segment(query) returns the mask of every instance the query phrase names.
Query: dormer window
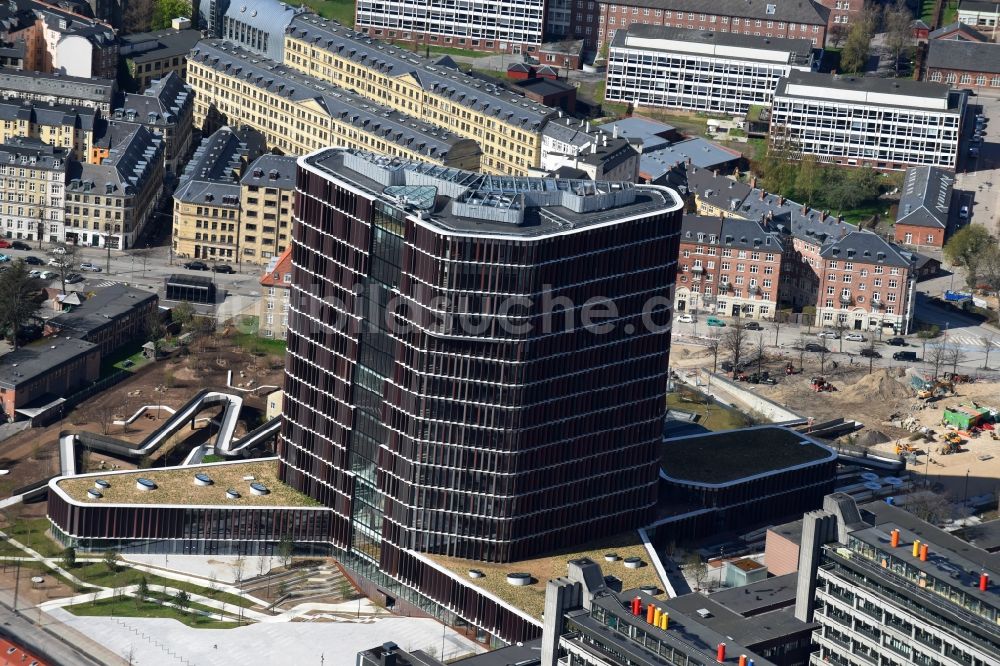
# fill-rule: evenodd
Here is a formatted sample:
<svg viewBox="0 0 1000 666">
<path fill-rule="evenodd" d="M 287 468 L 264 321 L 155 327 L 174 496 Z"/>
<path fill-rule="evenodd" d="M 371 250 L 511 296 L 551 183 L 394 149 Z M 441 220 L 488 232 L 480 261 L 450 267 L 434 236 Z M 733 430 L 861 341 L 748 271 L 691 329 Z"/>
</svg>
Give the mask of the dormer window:
<svg viewBox="0 0 1000 666">
<path fill-rule="evenodd" d="M 709 242 L 714 244 L 717 240 L 717 236 L 715 234 L 711 234 L 710 236 L 709 234 Z"/>
</svg>

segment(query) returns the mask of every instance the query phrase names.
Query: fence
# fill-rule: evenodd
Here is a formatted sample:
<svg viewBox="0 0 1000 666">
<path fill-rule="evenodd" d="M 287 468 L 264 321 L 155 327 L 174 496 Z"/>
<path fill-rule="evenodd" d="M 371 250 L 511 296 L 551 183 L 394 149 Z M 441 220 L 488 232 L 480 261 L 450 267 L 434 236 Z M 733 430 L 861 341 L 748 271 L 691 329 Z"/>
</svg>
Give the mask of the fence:
<svg viewBox="0 0 1000 666">
<path fill-rule="evenodd" d="M 104 378 L 98 380 L 89 386 L 67 397 L 64 404 L 65 409 L 71 409 L 84 400 L 94 395 L 123 381 L 133 374 L 125 370 L 119 370 L 114 373 Z"/>
</svg>

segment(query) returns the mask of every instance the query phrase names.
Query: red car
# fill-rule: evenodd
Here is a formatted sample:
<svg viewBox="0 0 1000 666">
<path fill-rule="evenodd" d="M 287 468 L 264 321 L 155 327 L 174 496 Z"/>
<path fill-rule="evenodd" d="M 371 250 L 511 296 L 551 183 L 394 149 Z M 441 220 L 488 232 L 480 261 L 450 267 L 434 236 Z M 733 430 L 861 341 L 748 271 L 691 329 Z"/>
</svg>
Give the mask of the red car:
<svg viewBox="0 0 1000 666">
<path fill-rule="evenodd" d="M 2 239 L 0 239 L 0 249 L 6 249 L 11 247 L 11 243 L 9 241 Z"/>
</svg>

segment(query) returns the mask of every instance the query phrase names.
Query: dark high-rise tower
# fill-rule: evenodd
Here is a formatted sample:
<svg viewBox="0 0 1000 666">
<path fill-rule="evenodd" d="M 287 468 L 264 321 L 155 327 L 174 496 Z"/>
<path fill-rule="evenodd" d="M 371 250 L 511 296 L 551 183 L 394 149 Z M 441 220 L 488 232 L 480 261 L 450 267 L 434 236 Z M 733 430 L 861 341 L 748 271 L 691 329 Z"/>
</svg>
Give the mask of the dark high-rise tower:
<svg viewBox="0 0 1000 666">
<path fill-rule="evenodd" d="M 334 509 L 332 542 L 391 576 L 398 574 L 407 549 L 474 559 L 508 561 L 635 527 L 649 520 L 655 503 L 670 333 L 669 324 L 682 202 L 669 188 L 601 182 L 489 176 L 342 149 L 328 149 L 300 158 L 292 253 L 294 268 L 289 323 L 283 427 L 279 445 L 282 479 Z"/>
</svg>

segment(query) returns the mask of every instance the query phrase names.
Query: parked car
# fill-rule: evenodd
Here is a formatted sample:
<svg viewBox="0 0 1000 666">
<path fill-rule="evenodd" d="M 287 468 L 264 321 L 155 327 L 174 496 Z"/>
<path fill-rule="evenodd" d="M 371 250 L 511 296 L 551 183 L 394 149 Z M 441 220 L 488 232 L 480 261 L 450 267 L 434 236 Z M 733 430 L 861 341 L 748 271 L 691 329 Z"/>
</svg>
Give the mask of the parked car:
<svg viewBox="0 0 1000 666">
<path fill-rule="evenodd" d="M 23 258 L 26 264 L 31 265 L 39 266 L 44 265 L 43 260 L 39 258 L 32 255 L 28 255 Z"/>
<path fill-rule="evenodd" d="M 42 271 L 40 275 L 40 279 L 50 280 L 55 278 L 59 275 L 53 271 L 49 271 L 45 270 L 47 271 Z"/>
<path fill-rule="evenodd" d="M 0 263 L 5 263 L 11 261 L 11 257 L 5 254 L 0 254 Z"/>
<path fill-rule="evenodd" d="M 42 271 L 35 269 L 28 272 L 29 277 L 34 278 L 40 278 Z"/>
<path fill-rule="evenodd" d="M 903 337 L 894 337 L 886 340 L 886 344 L 892 346 L 906 346 L 907 344 Z"/>
<path fill-rule="evenodd" d="M 102 268 L 95 264 L 89 262 L 85 262 L 80 264 L 80 269 L 83 270 L 93 272 L 101 272 Z"/>
<path fill-rule="evenodd" d="M 968 149 L 968 153 L 969 157 L 976 158 L 979 156 L 979 148 L 975 146 L 973 146 Z"/>
<path fill-rule="evenodd" d="M 906 361 L 915 362 L 919 360 L 915 352 L 911 351 L 898 351 L 893 354 L 893 360 L 900 361 Z"/>
<path fill-rule="evenodd" d="M 212 271 L 217 273 L 230 274 L 234 274 L 235 270 L 230 266 L 226 264 L 217 264 L 212 266 Z"/>
<path fill-rule="evenodd" d="M 78 273 L 71 273 L 66 276 L 65 283 L 73 284 L 78 283 L 84 281 L 84 279 L 82 275 Z"/>
<path fill-rule="evenodd" d="M 11 242 L 4 239 L 0 239 L 0 249 L 4 249 L 11 248 L 12 246 Z"/>
<path fill-rule="evenodd" d="M 32 249 L 30 245 L 22 241 L 18 241 L 14 240 L 16 241 L 12 241 L 10 247 L 12 249 L 24 251 L 29 251 Z"/>
<path fill-rule="evenodd" d="M 762 330 L 762 328 L 759 322 L 753 321 L 749 321 L 744 324 L 744 329 L 749 330 L 757 331 Z"/>
<path fill-rule="evenodd" d="M 803 349 L 807 352 L 818 352 L 829 351 L 825 346 L 820 344 L 814 343 L 807 343 Z"/>
<path fill-rule="evenodd" d="M 711 316 L 706 319 L 707 325 L 711 327 L 724 327 L 726 326 L 725 322 L 717 317 Z"/>
<path fill-rule="evenodd" d="M 66 248 L 62 246 L 58 246 L 51 249 L 50 253 L 58 255 L 65 255 L 67 252 Z"/>
<path fill-rule="evenodd" d="M 861 342 L 865 342 L 866 338 L 863 334 L 857 333 L 849 333 L 843 337 L 848 341 Z"/>
<path fill-rule="evenodd" d="M 869 348 L 865 348 L 860 351 L 860 356 L 867 358 L 871 358 L 875 359 L 883 357 L 879 352 L 873 349 Z"/>
<path fill-rule="evenodd" d="M 191 261 L 183 264 L 184 269 L 205 271 L 210 270 L 208 266 L 205 262 L 199 261 Z"/>
<path fill-rule="evenodd" d="M 56 257 L 53 257 L 48 260 L 47 265 L 57 267 L 64 267 L 64 262 L 60 259 Z"/>
<path fill-rule="evenodd" d="M 839 339 L 841 335 L 837 332 L 832 330 L 825 330 L 817 333 L 817 337 L 823 338 L 834 339 Z"/>
<path fill-rule="evenodd" d="M 970 213 L 968 205 L 961 205 L 959 212 L 959 219 L 968 219 Z"/>
<path fill-rule="evenodd" d="M 678 323 L 693 323 L 694 319 L 693 315 L 689 314 L 683 314 L 678 317 Z"/>
</svg>

